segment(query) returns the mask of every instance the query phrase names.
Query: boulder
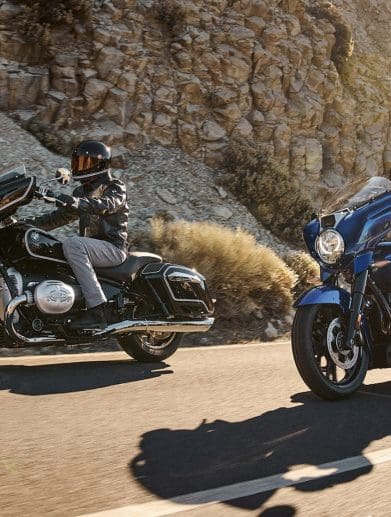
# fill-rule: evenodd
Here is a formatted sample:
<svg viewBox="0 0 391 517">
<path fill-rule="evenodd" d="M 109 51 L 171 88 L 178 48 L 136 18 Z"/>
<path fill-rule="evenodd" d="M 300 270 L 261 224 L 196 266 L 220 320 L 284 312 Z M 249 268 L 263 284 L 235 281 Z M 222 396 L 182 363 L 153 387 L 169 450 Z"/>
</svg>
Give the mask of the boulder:
<svg viewBox="0 0 391 517">
<path fill-rule="evenodd" d="M 128 92 L 119 88 L 113 88 L 109 90 L 103 105 L 103 109 L 106 113 L 108 117 L 119 125 L 125 127 L 130 117 L 133 106 L 133 102 L 129 98 Z"/>
<path fill-rule="evenodd" d="M 323 166 L 323 151 L 322 144 L 318 140 L 314 139 L 306 139 L 305 144 L 305 166 L 307 174 L 314 176 L 319 176 Z"/>
<path fill-rule="evenodd" d="M 227 220 L 231 218 L 233 214 L 231 210 L 227 207 L 223 206 L 215 206 L 217 207 L 213 207 L 212 211 L 215 216 L 220 219 Z"/>
<path fill-rule="evenodd" d="M 103 47 L 100 51 L 97 58 L 96 64 L 96 68 L 100 79 L 104 79 L 109 78 L 110 71 L 114 68 L 121 68 L 123 62 L 125 57 L 123 53 L 117 49 L 113 47 Z"/>
<path fill-rule="evenodd" d="M 89 113 L 95 113 L 102 104 L 107 93 L 112 86 L 111 83 L 97 79 L 93 78 L 87 80 L 84 90 L 83 94 L 86 100 L 87 109 Z"/>
<path fill-rule="evenodd" d="M 117 84 L 117 86 L 128 93 L 129 97 L 133 96 L 135 94 L 137 81 L 137 76 L 133 71 L 129 71 L 127 72 L 123 72 L 118 79 Z"/>
<path fill-rule="evenodd" d="M 229 78 L 238 82 L 239 83 L 243 83 L 247 81 L 251 70 L 249 63 L 242 59 L 234 56 L 229 57 L 231 58 L 225 58 L 222 63 L 223 73 Z"/>
<path fill-rule="evenodd" d="M 223 127 L 222 127 L 213 120 L 208 120 L 203 124 L 202 131 L 202 136 L 204 140 L 211 142 L 216 141 L 222 139 L 226 136 L 226 133 Z"/>
</svg>

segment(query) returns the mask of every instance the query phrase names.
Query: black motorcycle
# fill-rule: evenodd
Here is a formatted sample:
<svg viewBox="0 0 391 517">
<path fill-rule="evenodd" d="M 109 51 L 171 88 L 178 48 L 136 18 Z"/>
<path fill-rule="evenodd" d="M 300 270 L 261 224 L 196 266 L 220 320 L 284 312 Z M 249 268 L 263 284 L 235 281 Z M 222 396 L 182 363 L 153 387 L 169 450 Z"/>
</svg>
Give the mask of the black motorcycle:
<svg viewBox="0 0 391 517">
<path fill-rule="evenodd" d="M 47 232 L 16 220 L 13 215 L 20 206 L 27 204 L 37 197 L 49 202 L 55 202 L 54 198 L 47 194 L 45 188 L 37 188 L 36 178 L 27 176 L 23 164 L 0 170 L 0 324 L 2 332 L 0 346 L 7 347 L 38 346 L 52 344 L 80 344 L 115 338 L 127 354 L 140 361 L 160 361 L 172 355 L 180 344 L 185 333 L 207 331 L 213 324 L 214 301 L 209 294 L 204 277 L 192 269 L 163 261 L 159 255 L 140 252 L 129 253 L 124 263 L 113 268 L 96 268 L 96 273 L 108 300 L 106 314 L 108 325 L 104 330 L 74 331 L 70 325 L 74 317 L 85 309 L 85 301 L 80 288 L 63 254 L 61 242 Z M 62 170 L 58 179 L 65 184 L 67 170 Z"/>
</svg>

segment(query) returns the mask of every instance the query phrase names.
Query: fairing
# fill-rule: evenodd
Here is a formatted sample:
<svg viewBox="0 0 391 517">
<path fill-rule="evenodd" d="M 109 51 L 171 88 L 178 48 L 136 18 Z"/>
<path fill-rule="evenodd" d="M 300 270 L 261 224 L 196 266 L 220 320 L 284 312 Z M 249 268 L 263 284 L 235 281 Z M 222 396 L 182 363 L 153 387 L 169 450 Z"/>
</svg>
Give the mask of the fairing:
<svg viewBox="0 0 391 517">
<path fill-rule="evenodd" d="M 30 202 L 34 195 L 36 183 L 36 177 L 26 177 L 24 165 L 14 165 L 6 168 L 0 169 L 0 221 L 5 219 L 14 214 L 19 207 Z"/>
</svg>

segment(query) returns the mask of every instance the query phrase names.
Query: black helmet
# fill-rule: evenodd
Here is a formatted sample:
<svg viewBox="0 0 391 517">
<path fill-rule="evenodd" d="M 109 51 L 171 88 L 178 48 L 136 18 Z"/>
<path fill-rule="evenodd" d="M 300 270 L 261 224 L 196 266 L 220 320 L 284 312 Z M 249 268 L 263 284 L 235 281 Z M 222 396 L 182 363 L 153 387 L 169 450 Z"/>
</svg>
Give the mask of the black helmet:
<svg viewBox="0 0 391 517">
<path fill-rule="evenodd" d="M 72 154 L 71 169 L 73 178 L 77 180 L 87 180 L 110 172 L 111 162 L 111 149 L 103 143 L 98 141 L 90 140 L 82 142 L 74 149 Z"/>
</svg>

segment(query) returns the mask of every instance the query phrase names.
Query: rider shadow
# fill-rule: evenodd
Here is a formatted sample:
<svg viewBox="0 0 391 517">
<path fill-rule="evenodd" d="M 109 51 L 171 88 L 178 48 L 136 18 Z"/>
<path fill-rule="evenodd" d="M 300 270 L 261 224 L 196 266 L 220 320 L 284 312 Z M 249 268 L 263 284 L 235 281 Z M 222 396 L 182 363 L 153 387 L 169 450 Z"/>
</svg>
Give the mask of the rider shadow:
<svg viewBox="0 0 391 517">
<path fill-rule="evenodd" d="M 45 365 L 36 365 L 30 366 L 20 365 L 10 365 L 0 366 L 0 389 L 8 390 L 12 393 L 27 395 L 43 395 L 76 392 L 96 389 L 114 385 L 147 380 L 174 372 L 166 369 L 170 366 L 165 363 L 140 363 L 130 360 L 110 360 L 108 361 L 96 361 L 65 363 L 56 363 Z"/>
<path fill-rule="evenodd" d="M 386 398 L 358 394 L 347 401 L 333 402 L 320 401 L 310 394 L 296 394 L 291 400 L 303 404 L 291 407 L 282 407 L 241 422 L 230 422 L 219 420 L 208 423 L 204 421 L 195 429 L 176 430 L 158 429 L 144 434 L 139 445 L 141 451 L 129 464 L 132 476 L 153 494 L 165 499 L 224 486 L 286 473 L 298 465 L 315 466 L 321 471 L 320 465 L 350 457 L 365 455 L 365 450 L 371 442 L 389 435 L 391 428 L 391 413 L 389 409 L 389 402 Z M 311 481 L 293 485 L 295 490 L 306 492 L 320 491 L 342 483 L 347 483 L 372 471 L 372 466 L 368 460 L 362 468 Z M 261 510 L 264 504 L 278 489 L 224 502 L 230 506 L 252 510 Z M 295 515 L 294 507 L 286 506 L 266 509 L 258 515 L 278 515 Z M 377 392 L 377 386 L 365 387 L 366 392 Z M 391 397 L 391 384 L 388 382 L 388 393 Z M 207 502 L 210 495 L 206 494 L 203 502 Z M 240 400 L 233 400 L 232 404 L 240 404 Z M 380 385 L 379 389 L 386 389 L 385 385 Z"/>
</svg>

